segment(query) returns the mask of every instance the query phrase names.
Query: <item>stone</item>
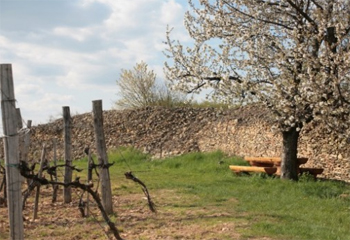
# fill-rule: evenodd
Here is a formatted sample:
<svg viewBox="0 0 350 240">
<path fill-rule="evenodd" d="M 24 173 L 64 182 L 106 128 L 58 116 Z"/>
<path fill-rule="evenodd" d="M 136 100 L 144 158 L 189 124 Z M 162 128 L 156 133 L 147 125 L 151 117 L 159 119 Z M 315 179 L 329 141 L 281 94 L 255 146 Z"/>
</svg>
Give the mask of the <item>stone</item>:
<svg viewBox="0 0 350 240">
<path fill-rule="evenodd" d="M 266 108 L 253 105 L 238 108 L 222 110 L 213 108 L 186 108 L 182 107 L 174 108 L 152 107 L 130 110 L 112 110 L 104 111 L 104 129 L 107 147 L 110 151 L 121 146 L 131 146 L 151 155 L 155 158 L 161 158 L 196 151 L 204 152 L 221 150 L 229 155 L 249 156 L 280 156 L 282 139 L 278 131 L 273 130 L 274 119 Z M 299 144 L 299 156 L 310 158 L 305 167 L 320 167 L 326 169 L 320 177 L 350 181 L 350 172 L 349 168 L 350 156 L 350 143 L 341 151 L 329 142 L 321 126 L 317 125 L 310 125 L 302 129 Z M 48 123 L 33 126 L 31 132 L 31 141 L 29 159 L 35 162 L 39 161 L 42 144 L 47 144 L 48 159 L 53 158 L 53 139 L 57 139 L 57 156 L 62 159 L 64 155 L 63 142 L 63 120 L 59 119 Z M 92 153 L 96 154 L 93 122 L 91 113 L 72 116 L 72 155 L 75 160 L 85 157 L 83 149 L 88 145 Z M 0 148 L 0 157 L 3 158 L 3 148 Z"/>
</svg>

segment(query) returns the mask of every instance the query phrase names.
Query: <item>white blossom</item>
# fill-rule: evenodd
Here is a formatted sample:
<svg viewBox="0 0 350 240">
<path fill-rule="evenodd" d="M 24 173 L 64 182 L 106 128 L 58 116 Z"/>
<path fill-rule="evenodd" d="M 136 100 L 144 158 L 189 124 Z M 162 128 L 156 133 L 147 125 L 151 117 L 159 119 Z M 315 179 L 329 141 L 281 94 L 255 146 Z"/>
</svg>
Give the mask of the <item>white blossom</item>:
<svg viewBox="0 0 350 240">
<path fill-rule="evenodd" d="M 349 139 L 350 130 L 348 126 L 350 103 L 350 1 L 336 0 L 301 1 L 283 0 L 225 0 L 209 1 L 203 0 L 195 1 L 189 0 L 191 10 L 186 14 L 184 22 L 189 34 L 195 41 L 193 47 L 184 50 L 180 42 L 172 41 L 170 29 L 167 33 L 167 47 L 166 54 L 173 62 L 165 64 L 165 72 L 167 77 L 180 89 L 187 92 L 198 92 L 204 88 L 214 88 L 212 98 L 237 102 L 246 101 L 262 102 L 267 105 L 275 115 L 279 129 L 283 131 L 295 126 L 299 131 L 304 124 L 314 120 L 323 120 L 330 129 L 337 130 Z"/>
</svg>

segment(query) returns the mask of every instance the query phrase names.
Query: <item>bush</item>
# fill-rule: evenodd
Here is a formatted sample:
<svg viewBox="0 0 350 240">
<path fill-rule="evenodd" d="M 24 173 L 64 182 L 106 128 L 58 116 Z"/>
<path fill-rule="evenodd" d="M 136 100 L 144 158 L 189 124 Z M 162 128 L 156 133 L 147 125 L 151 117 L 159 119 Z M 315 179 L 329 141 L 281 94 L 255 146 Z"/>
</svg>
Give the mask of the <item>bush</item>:
<svg viewBox="0 0 350 240">
<path fill-rule="evenodd" d="M 136 64 L 132 70 L 128 70 L 122 69 L 120 77 L 117 81 L 117 85 L 120 90 L 120 99 L 115 102 L 116 107 L 120 109 L 126 109 L 140 108 L 150 106 L 162 106 L 171 107 L 175 106 L 184 105 L 185 96 L 177 92 L 171 92 L 166 85 L 161 87 L 156 81 L 156 75 L 153 70 L 148 70 L 148 66 L 145 62 L 141 62 Z"/>
</svg>

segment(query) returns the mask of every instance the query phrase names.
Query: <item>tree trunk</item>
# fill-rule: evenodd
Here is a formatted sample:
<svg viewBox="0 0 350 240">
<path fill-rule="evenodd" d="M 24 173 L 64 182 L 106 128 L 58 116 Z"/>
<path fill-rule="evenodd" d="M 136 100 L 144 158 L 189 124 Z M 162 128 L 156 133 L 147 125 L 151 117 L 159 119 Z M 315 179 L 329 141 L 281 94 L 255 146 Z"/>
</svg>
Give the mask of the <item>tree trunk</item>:
<svg viewBox="0 0 350 240">
<path fill-rule="evenodd" d="M 282 132 L 283 142 L 282 153 L 281 174 L 281 178 L 284 179 L 298 180 L 298 172 L 297 151 L 299 135 L 299 131 L 296 130 L 296 128 L 292 128 L 288 131 L 284 131 Z"/>
</svg>

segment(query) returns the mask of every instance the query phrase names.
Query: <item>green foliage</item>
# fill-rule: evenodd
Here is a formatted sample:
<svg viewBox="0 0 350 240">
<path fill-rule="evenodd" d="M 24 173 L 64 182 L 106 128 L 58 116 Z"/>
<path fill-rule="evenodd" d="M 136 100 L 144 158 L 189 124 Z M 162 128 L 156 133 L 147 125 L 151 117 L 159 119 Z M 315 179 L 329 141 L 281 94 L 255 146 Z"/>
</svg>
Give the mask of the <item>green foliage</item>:
<svg viewBox="0 0 350 240">
<path fill-rule="evenodd" d="M 116 162 L 118 164 L 127 164 L 125 165 L 131 164 L 135 165 L 136 164 L 141 164 L 145 162 L 150 160 L 151 156 L 147 154 L 145 154 L 138 150 L 131 147 L 120 147 L 120 148 L 113 150 L 109 156 L 109 160 L 112 162 Z"/>
<path fill-rule="evenodd" d="M 117 85 L 120 89 L 119 94 L 119 100 L 116 101 L 115 104 L 117 108 L 128 109 L 145 107 L 152 106 L 159 106 L 172 107 L 176 106 L 183 105 L 185 100 L 185 96 L 177 92 L 170 91 L 167 85 L 163 86 L 157 84 L 156 77 L 157 77 L 153 70 L 148 70 L 148 65 L 144 62 L 136 63 L 135 67 L 131 70 L 122 69 L 120 77 L 117 81 Z"/>
<path fill-rule="evenodd" d="M 315 181 L 306 176 L 301 177 L 299 182 L 289 181 L 258 174 L 237 176 L 230 171 L 228 167 L 233 164 L 243 164 L 242 158 L 230 157 L 219 151 L 210 153 L 192 153 L 160 160 L 152 160 L 150 156 L 131 148 L 120 148 L 110 154 L 109 159 L 116 163 L 109 169 L 112 181 L 112 189 L 119 195 L 134 193 L 140 193 L 139 186 L 123 177 L 124 172 L 131 171 L 148 186 L 151 195 L 155 192 L 171 193 L 170 200 L 159 207 L 163 210 L 176 211 L 180 214 L 185 214 L 192 209 L 205 209 L 204 215 L 224 213 L 230 213 L 224 219 L 220 217 L 220 221 L 237 222 L 235 229 L 241 235 L 242 239 L 257 239 L 265 237 L 275 239 L 288 239 L 292 240 L 307 239 L 350 239 L 348 232 L 350 224 L 350 185 L 340 182 L 320 180 Z M 207 219 L 197 216 L 195 224 L 209 224 Z M 84 160 L 78 164 L 85 166 Z M 219 220 L 214 218 L 213 223 Z M 155 201 L 157 205 L 157 195 Z"/>
<path fill-rule="evenodd" d="M 317 183 L 313 184 L 300 184 L 302 187 L 302 191 L 308 196 L 314 196 L 318 198 L 322 198 L 329 199 L 336 198 L 343 194 L 344 188 L 344 183 L 340 182 L 324 181 L 318 181 Z"/>
</svg>

